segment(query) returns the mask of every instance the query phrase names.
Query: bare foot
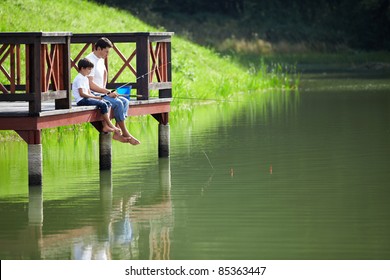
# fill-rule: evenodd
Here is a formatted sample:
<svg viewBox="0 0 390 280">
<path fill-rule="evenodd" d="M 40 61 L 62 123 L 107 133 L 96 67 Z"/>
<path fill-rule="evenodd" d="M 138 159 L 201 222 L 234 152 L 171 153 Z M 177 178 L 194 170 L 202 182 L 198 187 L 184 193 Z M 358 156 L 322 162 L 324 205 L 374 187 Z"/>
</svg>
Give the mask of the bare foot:
<svg viewBox="0 0 390 280">
<path fill-rule="evenodd" d="M 134 137 L 132 136 L 128 136 L 130 137 L 123 137 L 126 138 L 129 142 L 130 144 L 135 145 L 139 145 L 140 143 L 140 141 Z"/>
<path fill-rule="evenodd" d="M 118 135 L 122 135 L 122 133 L 121 129 L 114 126 L 110 128 L 112 128 L 114 132 L 114 133 Z"/>
<path fill-rule="evenodd" d="M 125 143 L 130 143 L 128 139 L 119 134 L 119 135 L 115 133 L 113 136 L 113 139 L 120 142 Z"/>
<path fill-rule="evenodd" d="M 112 132 L 116 131 L 112 128 L 108 126 L 103 126 L 102 131 L 107 133 Z"/>
</svg>

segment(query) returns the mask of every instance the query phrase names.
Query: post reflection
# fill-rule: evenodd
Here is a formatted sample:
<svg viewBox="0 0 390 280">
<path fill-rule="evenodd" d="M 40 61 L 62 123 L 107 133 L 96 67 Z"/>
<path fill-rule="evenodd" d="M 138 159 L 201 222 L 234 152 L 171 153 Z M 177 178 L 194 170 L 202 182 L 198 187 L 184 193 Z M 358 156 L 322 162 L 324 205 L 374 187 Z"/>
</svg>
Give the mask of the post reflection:
<svg viewBox="0 0 390 280">
<path fill-rule="evenodd" d="M 41 259 L 42 250 L 43 222 L 43 209 L 42 188 L 39 186 L 30 186 L 28 193 L 28 202 L 0 202 L 0 226 L 0 259 Z"/>
<path fill-rule="evenodd" d="M 113 194 L 111 172 L 107 171 L 101 172 L 100 177 L 100 209 L 101 217 L 100 221 L 96 226 L 96 231 L 95 236 L 88 234 L 81 238 L 74 239 L 72 243 L 72 259 L 170 259 L 170 232 L 173 226 L 172 206 L 170 194 L 171 184 L 170 162 L 169 159 L 159 159 L 159 189 L 152 192 L 140 190 L 135 192 L 123 193 L 117 197 Z"/>
<path fill-rule="evenodd" d="M 0 203 L 0 209 L 2 213 L 0 217 L 0 248 L 0 258 L 5 259 L 76 259 L 80 260 L 107 259 L 170 259 L 170 235 L 172 231 L 174 222 L 171 198 L 171 182 L 170 163 L 169 159 L 160 159 L 156 170 L 151 170 L 152 175 L 158 173 L 159 177 L 144 176 L 141 184 L 123 184 L 113 185 L 112 171 L 102 171 L 98 182 L 99 190 L 94 189 L 84 192 L 81 183 L 77 189 L 81 192 L 72 192 L 63 197 L 56 193 L 57 198 L 44 200 L 42 187 L 30 187 L 28 194 L 28 203 Z"/>
<path fill-rule="evenodd" d="M 28 214 L 28 224 L 24 232 L 30 240 L 26 245 L 25 243 L 23 250 L 28 257 L 29 258 L 40 258 L 41 256 L 42 237 L 43 217 L 43 203 L 42 188 L 39 186 L 30 186 L 29 189 Z"/>
<path fill-rule="evenodd" d="M 169 158 L 163 158 L 159 160 L 159 188 L 156 192 L 151 193 L 145 190 L 127 197 L 122 197 L 120 203 L 116 202 L 116 209 L 112 212 L 115 216 L 111 224 L 112 236 L 111 240 L 112 244 L 112 251 L 121 254 L 118 258 L 127 259 L 151 259 L 155 260 L 162 259 L 170 259 L 170 233 L 173 227 L 173 218 L 171 196 L 171 180 L 170 163 Z"/>
<path fill-rule="evenodd" d="M 148 220 L 150 225 L 149 242 L 149 259 L 156 260 L 166 260 L 170 259 L 170 232 L 173 227 L 173 218 L 171 196 L 171 181 L 170 162 L 169 158 L 161 158 L 159 162 L 160 187 L 161 193 L 161 201 L 151 206 L 152 211 L 149 213 L 140 209 L 136 208 L 133 209 L 134 216 L 139 219 L 144 219 Z"/>
<path fill-rule="evenodd" d="M 111 215 L 113 202 L 112 201 L 112 175 L 111 170 L 101 170 L 99 181 L 100 189 L 99 202 L 96 208 L 97 213 L 100 218 L 99 222 L 95 223 L 93 227 L 85 227 L 83 231 L 85 234 L 77 236 L 70 241 L 71 245 L 71 258 L 77 260 L 105 260 L 112 259 L 110 250 L 109 233 L 109 229 L 111 221 Z M 87 228 L 91 230 L 86 231 Z"/>
</svg>

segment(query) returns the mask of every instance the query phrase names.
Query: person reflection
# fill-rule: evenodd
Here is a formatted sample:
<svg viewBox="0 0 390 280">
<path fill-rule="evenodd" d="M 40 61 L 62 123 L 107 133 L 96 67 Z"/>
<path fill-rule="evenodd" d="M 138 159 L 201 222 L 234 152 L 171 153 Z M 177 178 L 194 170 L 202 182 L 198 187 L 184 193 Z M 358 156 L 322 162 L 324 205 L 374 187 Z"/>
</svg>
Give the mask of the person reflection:
<svg viewBox="0 0 390 280">
<path fill-rule="evenodd" d="M 99 210 L 97 214 L 100 215 L 100 222 L 97 223 L 95 227 L 95 234 L 91 234 L 85 235 L 73 240 L 72 245 L 72 259 L 79 260 L 107 260 L 112 258 L 111 256 L 110 245 L 109 241 L 112 205 L 112 177 L 111 170 L 105 170 L 100 172 L 100 204 L 97 206 Z"/>
<path fill-rule="evenodd" d="M 122 196 L 120 200 L 115 203 L 115 208 L 112 213 L 111 234 L 110 240 L 112 251 L 119 252 L 118 258 L 135 259 L 170 259 L 170 234 L 173 223 L 172 206 L 170 193 L 171 185 L 170 160 L 165 158 L 159 160 L 159 184 L 156 193 L 153 185 L 147 187 L 142 191 L 127 196 Z"/>
<path fill-rule="evenodd" d="M 149 247 L 140 249 L 140 259 L 165 260 L 170 259 L 170 235 L 173 225 L 173 220 L 171 196 L 171 181 L 170 162 L 169 158 L 159 158 L 159 191 L 157 196 L 153 198 L 145 198 L 146 201 L 154 201 L 150 204 L 144 203 L 134 204 L 131 208 L 131 212 L 130 217 L 132 218 L 133 224 L 137 224 L 139 229 L 139 241 L 138 239 L 139 246 L 145 246 Z"/>
<path fill-rule="evenodd" d="M 108 244 L 105 242 L 102 243 L 88 242 L 85 240 L 80 240 L 78 243 L 77 241 L 73 243 L 74 248 L 73 249 L 73 259 L 78 260 L 106 260 L 110 259 Z"/>
<path fill-rule="evenodd" d="M 151 221 L 150 244 L 151 249 L 149 259 L 162 260 L 166 260 L 170 259 L 170 232 L 173 225 L 172 205 L 171 200 L 171 181 L 170 162 L 169 158 L 160 158 L 159 163 L 160 185 L 162 193 L 162 199 L 161 203 L 158 207 L 160 215 Z"/>
<path fill-rule="evenodd" d="M 170 190 L 171 184 L 170 164 L 169 159 L 160 159 L 159 164 L 159 181 L 158 192 L 156 193 L 152 186 L 145 192 L 140 191 L 124 193 L 118 197 L 113 196 L 111 172 L 101 172 L 100 185 L 100 201 L 99 208 L 102 214 L 100 221 L 95 228 L 96 234 L 88 235 L 79 238 L 73 242 L 72 258 L 88 260 L 97 259 L 170 259 L 170 235 L 173 225 L 172 207 Z"/>
</svg>

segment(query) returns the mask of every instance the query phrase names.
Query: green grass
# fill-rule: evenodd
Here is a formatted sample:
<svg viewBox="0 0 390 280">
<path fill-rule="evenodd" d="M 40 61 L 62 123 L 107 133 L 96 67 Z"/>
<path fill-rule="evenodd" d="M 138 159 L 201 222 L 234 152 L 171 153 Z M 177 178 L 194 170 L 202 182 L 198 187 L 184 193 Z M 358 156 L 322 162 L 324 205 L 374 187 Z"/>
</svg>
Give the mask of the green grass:
<svg viewBox="0 0 390 280">
<path fill-rule="evenodd" d="M 295 88 L 299 77 L 291 72 L 285 72 L 281 64 L 265 65 L 259 56 L 249 65 L 241 63 L 240 60 L 231 55 L 222 55 L 215 50 L 197 45 L 184 38 L 173 36 L 172 41 L 172 64 L 173 104 L 176 110 L 185 109 L 194 105 L 193 99 L 208 100 L 230 100 L 248 94 L 260 93 L 268 89 L 280 89 L 287 90 Z M 134 16 L 130 12 L 84 0 L 3 0 L 0 5 L 0 32 L 67 31 L 74 33 L 94 33 L 117 32 L 168 31 L 172 32 L 176 30 L 164 30 L 149 25 Z M 113 59 L 110 63 L 110 68 L 119 68 L 121 64 Z M 128 81 L 133 78 L 129 72 L 127 77 L 121 75 L 121 81 Z M 0 72 L 0 81 L 4 81 L 4 74 Z M 10 133 L 6 136 L 12 138 L 14 134 Z M 72 79 L 76 73 L 73 69 Z M 78 47 L 72 45 L 72 50 Z M 151 95 L 158 95 L 152 91 Z"/>
<path fill-rule="evenodd" d="M 82 0 L 53 1 L 47 0 L 3 0 L 0 6 L 0 32 L 45 31 L 69 31 L 73 33 L 126 32 L 151 31 L 163 31 L 148 25 L 126 11 Z M 173 91 L 176 96 L 192 97 L 227 98 L 235 93 L 253 90 L 253 85 L 245 82 L 250 81 L 253 73 L 228 57 L 223 57 L 214 51 L 194 44 L 184 39 L 174 35 L 172 45 Z M 279 87 L 278 83 L 263 83 L 262 86 L 273 87 Z M 274 77 L 262 76 L 262 79 L 269 79 L 273 81 Z"/>
</svg>

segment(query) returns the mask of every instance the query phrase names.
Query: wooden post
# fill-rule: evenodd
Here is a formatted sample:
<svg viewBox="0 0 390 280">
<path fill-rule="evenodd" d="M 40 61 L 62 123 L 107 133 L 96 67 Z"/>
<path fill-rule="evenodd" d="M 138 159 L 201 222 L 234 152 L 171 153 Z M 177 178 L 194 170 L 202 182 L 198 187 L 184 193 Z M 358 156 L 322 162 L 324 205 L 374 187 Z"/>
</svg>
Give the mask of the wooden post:
<svg viewBox="0 0 390 280">
<path fill-rule="evenodd" d="M 40 63 L 41 57 L 41 37 L 36 37 L 33 44 L 29 45 L 30 50 L 29 51 L 29 60 L 30 58 L 29 65 L 30 69 L 29 70 L 29 79 L 30 83 L 29 88 L 34 96 L 33 100 L 29 102 L 29 114 L 32 116 L 38 115 L 41 110 L 41 91 L 42 93 L 41 84 L 41 67 Z"/>
<path fill-rule="evenodd" d="M 136 61 L 137 83 L 137 95 L 142 95 L 142 97 L 137 97 L 137 99 L 146 100 L 150 99 L 149 98 L 149 43 L 148 36 L 144 35 L 137 38 L 136 44 L 137 56 Z"/>
<path fill-rule="evenodd" d="M 95 121 L 90 123 L 99 131 L 99 169 L 102 170 L 111 170 L 112 162 L 112 134 L 110 133 L 106 133 L 102 131 L 103 127 L 102 125 L 102 121 Z"/>
<path fill-rule="evenodd" d="M 159 157 L 169 157 L 170 139 L 170 128 L 168 122 L 167 124 L 159 123 L 159 127 L 158 132 L 159 136 L 158 141 L 158 153 Z"/>
<path fill-rule="evenodd" d="M 27 143 L 28 147 L 28 170 L 29 186 L 42 186 L 42 176 L 43 172 L 42 163 L 42 153 L 41 134 L 41 130 L 15 130 L 22 138 Z"/>
<path fill-rule="evenodd" d="M 169 117 L 169 113 L 168 112 L 164 113 L 152 114 L 153 117 L 159 122 L 158 133 L 158 155 L 160 158 L 165 157 L 169 157 L 170 139 L 170 129 L 168 121 Z"/>
<path fill-rule="evenodd" d="M 171 42 L 165 42 L 164 45 L 164 49 L 165 51 L 161 54 L 163 57 L 162 61 L 163 63 L 162 67 L 165 69 L 164 71 L 166 75 L 164 82 L 171 82 L 172 80 L 172 76 L 171 71 L 172 73 L 171 62 Z M 171 98 L 172 96 L 172 88 L 168 88 L 170 89 L 160 89 L 159 92 L 159 98 Z"/>
<path fill-rule="evenodd" d="M 99 135 L 99 162 L 100 170 L 109 170 L 111 169 L 112 161 L 111 153 L 112 149 L 112 137 L 111 133 L 107 133 L 101 132 Z"/>
<path fill-rule="evenodd" d="M 59 59 L 59 73 L 62 78 L 63 79 L 59 79 L 60 85 L 60 89 L 64 89 L 66 92 L 66 98 L 62 99 L 55 99 L 55 109 L 68 109 L 72 107 L 72 98 L 71 79 L 70 48 L 70 40 L 71 36 L 65 36 L 65 44 L 61 45 L 58 45 L 59 49 L 59 56 L 64 59 Z"/>
<path fill-rule="evenodd" d="M 28 171 L 29 185 L 32 186 L 32 185 L 41 186 L 42 184 L 42 169 L 43 171 L 42 164 L 42 144 L 28 144 Z"/>
</svg>

